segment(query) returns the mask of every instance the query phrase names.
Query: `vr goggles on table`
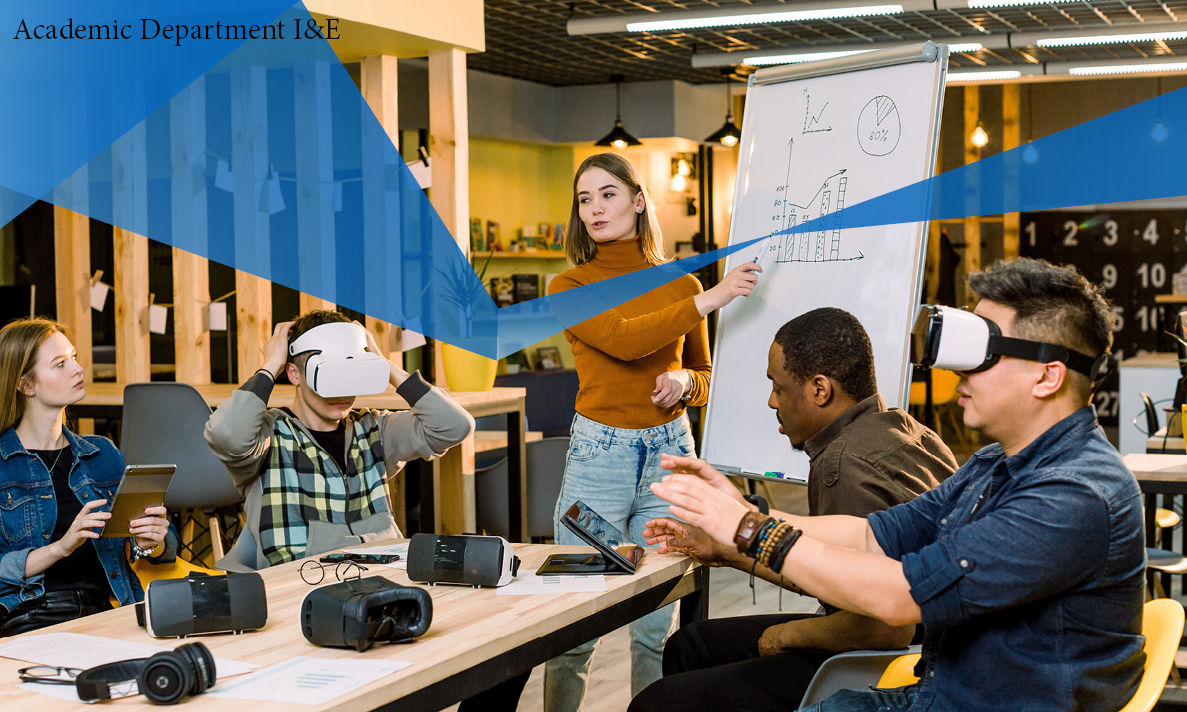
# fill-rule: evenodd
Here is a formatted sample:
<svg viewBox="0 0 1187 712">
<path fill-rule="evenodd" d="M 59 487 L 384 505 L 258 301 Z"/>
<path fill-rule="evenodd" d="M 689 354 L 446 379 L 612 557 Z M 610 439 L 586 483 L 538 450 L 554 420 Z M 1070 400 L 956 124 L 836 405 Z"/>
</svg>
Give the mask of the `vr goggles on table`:
<svg viewBox="0 0 1187 712">
<path fill-rule="evenodd" d="M 1096 385 L 1108 373 L 1109 357 L 1106 353 L 1094 358 L 1057 344 L 1003 336 L 997 324 L 984 317 L 969 311 L 944 306 L 924 305 L 920 310 L 911 335 L 912 362 L 920 366 L 970 373 L 974 373 L 990 369 L 1003 356 L 1045 363 L 1057 361 L 1064 363 L 1070 369 L 1086 376 Z"/>
<path fill-rule="evenodd" d="M 389 384 L 390 372 L 388 361 L 378 354 L 367 352 L 367 335 L 364 327 L 352 322 L 335 322 L 317 326 L 304 333 L 289 345 L 289 358 L 310 352 L 304 367 L 304 379 L 316 394 L 323 397 L 337 397 L 369 395 L 383 392 Z"/>
</svg>

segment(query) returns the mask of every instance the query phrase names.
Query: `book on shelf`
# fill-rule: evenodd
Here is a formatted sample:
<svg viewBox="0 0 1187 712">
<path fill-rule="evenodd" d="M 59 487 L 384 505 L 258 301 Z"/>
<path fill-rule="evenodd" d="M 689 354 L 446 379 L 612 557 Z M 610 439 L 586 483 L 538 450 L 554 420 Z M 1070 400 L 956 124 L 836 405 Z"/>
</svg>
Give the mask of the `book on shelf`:
<svg viewBox="0 0 1187 712">
<path fill-rule="evenodd" d="M 497 307 L 509 306 L 515 302 L 514 282 L 511 277 L 494 277 L 489 280 L 490 290 L 491 296 Z"/>
<path fill-rule="evenodd" d="M 511 276 L 514 288 L 515 301 L 516 303 L 528 301 L 540 297 L 540 274 L 530 274 L 516 273 Z"/>
<path fill-rule="evenodd" d="M 499 222 L 488 220 L 486 223 L 486 235 L 487 249 L 494 251 L 498 251 L 503 249 L 500 240 L 500 231 Z"/>
<path fill-rule="evenodd" d="M 480 218 L 471 218 L 470 223 L 470 248 L 471 252 L 481 252 L 487 250 L 487 242 L 482 219 Z"/>
</svg>

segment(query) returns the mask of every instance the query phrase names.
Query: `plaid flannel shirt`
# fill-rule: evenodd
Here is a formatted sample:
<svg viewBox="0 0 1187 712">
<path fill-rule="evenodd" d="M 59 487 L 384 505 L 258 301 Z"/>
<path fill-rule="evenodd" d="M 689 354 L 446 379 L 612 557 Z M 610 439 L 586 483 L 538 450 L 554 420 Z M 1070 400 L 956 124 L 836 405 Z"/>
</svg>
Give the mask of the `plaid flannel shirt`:
<svg viewBox="0 0 1187 712">
<path fill-rule="evenodd" d="M 303 556 L 308 540 L 308 522 L 317 520 L 337 524 L 349 524 L 389 510 L 384 483 L 385 467 L 379 420 L 374 414 L 366 413 L 348 423 L 346 462 L 349 471 L 343 473 L 330 455 L 302 428 L 285 416 L 275 421 L 266 464 L 261 474 L 262 506 L 259 531 L 261 548 L 271 566 L 290 561 Z"/>
</svg>

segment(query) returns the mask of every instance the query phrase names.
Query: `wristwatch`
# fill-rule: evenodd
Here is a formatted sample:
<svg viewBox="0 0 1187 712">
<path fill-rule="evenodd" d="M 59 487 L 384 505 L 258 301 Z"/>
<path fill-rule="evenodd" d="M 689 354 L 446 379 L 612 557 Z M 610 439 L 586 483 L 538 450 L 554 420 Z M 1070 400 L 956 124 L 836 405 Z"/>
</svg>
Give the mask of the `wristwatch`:
<svg viewBox="0 0 1187 712">
<path fill-rule="evenodd" d="M 692 397 L 693 387 L 693 374 L 691 370 L 687 369 L 681 369 L 689 373 L 689 387 L 688 392 L 681 396 L 681 401 L 685 403 L 689 403 Z"/>
<path fill-rule="evenodd" d="M 131 561 L 134 562 L 140 559 L 150 557 L 152 554 L 160 545 L 159 543 L 147 549 L 139 546 L 133 541 L 131 544 Z"/>
<path fill-rule="evenodd" d="M 738 552 L 744 555 L 748 553 L 755 537 L 767 517 L 758 512 L 752 511 L 748 511 L 740 521 L 734 537 L 734 541 L 737 547 Z"/>
</svg>

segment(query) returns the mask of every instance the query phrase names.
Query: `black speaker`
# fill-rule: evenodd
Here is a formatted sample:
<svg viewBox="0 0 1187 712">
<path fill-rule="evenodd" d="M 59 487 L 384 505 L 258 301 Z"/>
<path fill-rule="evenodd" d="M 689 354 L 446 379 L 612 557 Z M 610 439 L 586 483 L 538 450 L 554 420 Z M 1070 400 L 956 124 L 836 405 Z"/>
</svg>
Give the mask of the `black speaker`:
<svg viewBox="0 0 1187 712">
<path fill-rule="evenodd" d="M 407 572 L 410 580 L 432 584 L 440 583 L 479 586 L 500 586 L 509 583 L 517 573 L 520 561 L 509 543 L 501 537 L 469 535 L 439 535 L 422 533 L 413 535 L 409 546 Z"/>
</svg>

